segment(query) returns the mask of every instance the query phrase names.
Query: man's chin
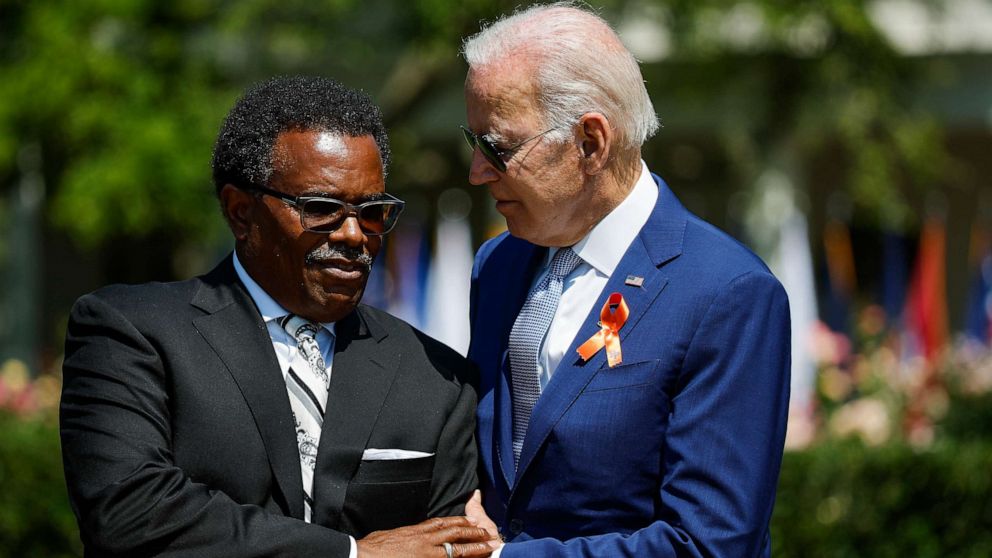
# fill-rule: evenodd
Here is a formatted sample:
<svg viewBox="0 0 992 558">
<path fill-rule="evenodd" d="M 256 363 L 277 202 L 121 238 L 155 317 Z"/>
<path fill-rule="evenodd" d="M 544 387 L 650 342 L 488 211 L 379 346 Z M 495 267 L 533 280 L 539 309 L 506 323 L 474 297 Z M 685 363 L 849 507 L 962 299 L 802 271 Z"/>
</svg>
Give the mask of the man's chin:
<svg viewBox="0 0 992 558">
<path fill-rule="evenodd" d="M 324 297 L 320 303 L 313 306 L 308 313 L 310 316 L 305 316 L 308 320 L 321 323 L 330 323 L 339 321 L 349 315 L 358 304 L 361 298 L 361 293 L 351 296 L 336 293 Z"/>
<path fill-rule="evenodd" d="M 538 233 L 540 229 L 537 227 L 524 223 L 520 220 L 515 220 L 507 219 L 506 222 L 508 232 L 515 237 L 539 245 L 545 245 L 540 242 L 542 238 Z"/>
<path fill-rule="evenodd" d="M 307 284 L 306 303 L 309 316 L 305 316 L 310 320 L 325 323 L 336 322 L 351 313 L 360 301 L 364 293 L 366 277 L 364 276 L 357 280 L 351 281 L 315 281 Z"/>
<path fill-rule="evenodd" d="M 524 224 L 522 219 L 505 217 L 505 221 L 507 229 L 511 235 L 519 238 L 526 239 L 527 234 L 530 229 Z"/>
</svg>

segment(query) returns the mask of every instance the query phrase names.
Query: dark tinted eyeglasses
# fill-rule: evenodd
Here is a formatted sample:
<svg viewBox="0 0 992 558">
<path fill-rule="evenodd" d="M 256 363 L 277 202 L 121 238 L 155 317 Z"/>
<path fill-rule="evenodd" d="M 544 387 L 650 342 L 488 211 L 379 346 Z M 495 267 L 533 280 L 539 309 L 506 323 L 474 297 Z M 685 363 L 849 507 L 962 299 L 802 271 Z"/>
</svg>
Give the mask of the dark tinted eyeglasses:
<svg viewBox="0 0 992 558">
<path fill-rule="evenodd" d="M 506 172 L 507 168 L 506 164 L 523 145 L 561 127 L 551 128 L 528 138 L 508 148 L 500 149 L 489 140 L 483 136 L 477 135 L 463 126 L 460 126 L 464 137 L 470 148 L 474 150 L 477 147 L 488 162 L 501 172 Z"/>
<path fill-rule="evenodd" d="M 393 229 L 406 202 L 387 194 L 383 194 L 384 198 L 365 202 L 355 205 L 332 198 L 313 196 L 292 196 L 263 186 L 252 186 L 243 189 L 274 197 L 295 208 L 300 215 L 301 223 L 305 230 L 318 233 L 330 233 L 336 231 L 348 216 L 355 215 L 361 230 L 367 235 L 374 236 L 385 235 Z"/>
</svg>

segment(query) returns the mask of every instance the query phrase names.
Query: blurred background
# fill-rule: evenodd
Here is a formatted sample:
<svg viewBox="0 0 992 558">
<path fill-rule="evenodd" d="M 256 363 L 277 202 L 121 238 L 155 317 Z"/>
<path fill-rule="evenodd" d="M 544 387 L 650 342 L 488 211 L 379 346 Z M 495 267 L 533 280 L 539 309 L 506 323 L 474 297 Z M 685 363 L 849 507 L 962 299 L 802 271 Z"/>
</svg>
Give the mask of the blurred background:
<svg viewBox="0 0 992 558">
<path fill-rule="evenodd" d="M 775 556 L 992 556 L 992 142 L 992 0 L 822 0 L 816 1 L 606 0 L 593 2 L 638 57 L 663 128 L 644 148 L 644 158 L 691 210 L 745 242 L 767 260 L 790 294 L 793 324 L 793 389 L 789 434 L 773 524 Z M 0 556 L 79 556 L 82 551 L 62 480 L 57 431 L 62 345 L 67 314 L 76 297 L 108 283 L 178 280 L 208 270 L 233 247 L 209 181 L 211 148 L 222 118 L 245 86 L 275 74 L 322 74 L 367 91 L 384 109 L 394 154 L 386 187 L 409 205 L 376 264 L 365 301 L 390 310 L 462 351 L 467 347 L 468 278 L 473 250 L 504 227 L 485 190 L 467 185 L 468 151 L 457 128 L 463 121 L 461 39 L 519 3 L 496 0 L 178 0 L 0 1 Z"/>
</svg>

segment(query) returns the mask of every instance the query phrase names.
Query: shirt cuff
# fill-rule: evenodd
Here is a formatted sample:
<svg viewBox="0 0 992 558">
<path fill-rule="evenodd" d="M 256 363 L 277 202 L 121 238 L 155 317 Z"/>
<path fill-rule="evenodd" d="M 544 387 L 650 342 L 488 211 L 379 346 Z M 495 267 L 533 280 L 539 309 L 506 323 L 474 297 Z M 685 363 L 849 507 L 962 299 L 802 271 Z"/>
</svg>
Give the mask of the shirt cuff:
<svg viewBox="0 0 992 558">
<path fill-rule="evenodd" d="M 349 536 L 350 541 L 350 545 L 349 558 L 358 558 L 358 554 L 357 545 L 355 538 L 351 536 Z"/>
<path fill-rule="evenodd" d="M 505 546 L 505 544 L 501 544 L 501 546 L 494 551 L 491 555 L 490 558 L 500 558 L 502 551 Z"/>
</svg>

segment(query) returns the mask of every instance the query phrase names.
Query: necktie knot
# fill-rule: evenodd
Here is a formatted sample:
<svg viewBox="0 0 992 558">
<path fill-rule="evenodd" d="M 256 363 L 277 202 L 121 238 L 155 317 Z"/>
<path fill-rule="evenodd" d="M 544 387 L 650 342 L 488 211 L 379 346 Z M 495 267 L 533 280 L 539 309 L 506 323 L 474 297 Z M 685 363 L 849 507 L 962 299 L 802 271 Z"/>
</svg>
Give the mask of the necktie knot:
<svg viewBox="0 0 992 558">
<path fill-rule="evenodd" d="M 326 388 L 329 384 L 329 376 L 326 371 L 325 361 L 319 347 L 317 337 L 321 327 L 301 317 L 291 314 L 281 318 L 280 323 L 287 333 L 295 339 L 299 351 L 308 363 L 312 373 L 319 377 L 324 383 Z"/>
<path fill-rule="evenodd" d="M 298 343 L 302 339 L 316 339 L 319 330 L 319 326 L 299 316 L 288 314 L 279 321 L 282 326 Z"/>
<path fill-rule="evenodd" d="M 549 274 L 556 278 L 563 278 L 573 271 L 581 260 L 577 253 L 573 251 L 569 246 L 558 250 L 552 259 Z"/>
</svg>

